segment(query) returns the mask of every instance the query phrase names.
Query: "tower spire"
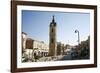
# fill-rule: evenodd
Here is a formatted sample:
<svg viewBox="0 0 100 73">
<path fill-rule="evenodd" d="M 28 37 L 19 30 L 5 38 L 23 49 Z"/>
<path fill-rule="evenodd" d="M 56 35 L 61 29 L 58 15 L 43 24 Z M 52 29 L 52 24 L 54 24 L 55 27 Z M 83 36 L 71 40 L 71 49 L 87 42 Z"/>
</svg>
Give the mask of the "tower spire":
<svg viewBox="0 0 100 73">
<path fill-rule="evenodd" d="M 54 23 L 55 22 L 54 18 L 54 14 L 53 17 L 52 22 Z"/>
<path fill-rule="evenodd" d="M 56 24 L 55 19 L 53 14 L 52 18 L 52 22 L 51 20 L 50 26 L 56 26 Z"/>
</svg>

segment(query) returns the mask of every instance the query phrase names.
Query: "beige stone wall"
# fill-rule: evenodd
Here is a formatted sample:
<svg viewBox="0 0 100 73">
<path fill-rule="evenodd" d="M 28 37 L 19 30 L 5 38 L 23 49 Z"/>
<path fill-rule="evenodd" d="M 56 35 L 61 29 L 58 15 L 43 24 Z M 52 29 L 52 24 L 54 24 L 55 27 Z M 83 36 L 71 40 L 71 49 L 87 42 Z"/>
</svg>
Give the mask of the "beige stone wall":
<svg viewBox="0 0 100 73">
<path fill-rule="evenodd" d="M 50 24 L 49 35 L 49 56 L 56 56 L 57 50 L 56 52 L 57 48 L 56 37 L 56 26 L 55 25 L 56 23 L 52 21 Z"/>
<path fill-rule="evenodd" d="M 28 38 L 26 41 L 26 49 L 33 49 L 34 45 L 33 47 L 34 41 L 32 39 Z"/>
<path fill-rule="evenodd" d="M 49 46 L 43 42 L 42 41 L 38 41 L 34 40 L 34 48 L 36 48 L 41 52 L 48 52 L 49 48 Z"/>
<path fill-rule="evenodd" d="M 26 44 L 27 34 L 23 32 L 22 33 L 22 50 L 23 52 L 26 48 Z"/>
</svg>

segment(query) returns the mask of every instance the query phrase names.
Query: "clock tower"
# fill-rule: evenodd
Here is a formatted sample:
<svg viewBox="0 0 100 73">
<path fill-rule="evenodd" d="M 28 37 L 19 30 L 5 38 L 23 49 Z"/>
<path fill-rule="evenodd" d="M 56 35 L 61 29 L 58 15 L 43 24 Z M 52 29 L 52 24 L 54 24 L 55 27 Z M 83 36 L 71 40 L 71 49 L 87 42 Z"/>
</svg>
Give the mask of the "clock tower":
<svg viewBox="0 0 100 73">
<path fill-rule="evenodd" d="M 50 23 L 49 30 L 49 56 L 56 56 L 57 43 L 56 42 L 56 23 L 53 15 L 52 22 Z"/>
</svg>

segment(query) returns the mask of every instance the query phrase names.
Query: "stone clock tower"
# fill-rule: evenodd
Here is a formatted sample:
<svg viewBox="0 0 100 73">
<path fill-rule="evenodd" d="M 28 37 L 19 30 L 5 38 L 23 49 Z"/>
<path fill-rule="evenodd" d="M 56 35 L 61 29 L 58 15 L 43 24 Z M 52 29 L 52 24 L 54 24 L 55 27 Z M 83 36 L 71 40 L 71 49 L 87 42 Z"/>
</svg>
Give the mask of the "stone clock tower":
<svg viewBox="0 0 100 73">
<path fill-rule="evenodd" d="M 56 42 L 56 23 L 53 15 L 52 22 L 50 23 L 49 30 L 49 56 L 56 56 L 57 43 Z"/>
</svg>

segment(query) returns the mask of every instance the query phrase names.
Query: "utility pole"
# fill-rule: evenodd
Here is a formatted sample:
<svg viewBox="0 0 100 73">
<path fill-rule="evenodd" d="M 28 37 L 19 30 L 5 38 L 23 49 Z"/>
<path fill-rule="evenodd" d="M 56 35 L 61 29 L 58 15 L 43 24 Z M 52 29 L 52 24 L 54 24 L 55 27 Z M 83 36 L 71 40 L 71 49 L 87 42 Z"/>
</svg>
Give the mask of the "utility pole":
<svg viewBox="0 0 100 73">
<path fill-rule="evenodd" d="M 80 35 L 78 30 L 76 28 L 75 33 L 78 33 L 78 46 L 80 43 Z"/>
</svg>

